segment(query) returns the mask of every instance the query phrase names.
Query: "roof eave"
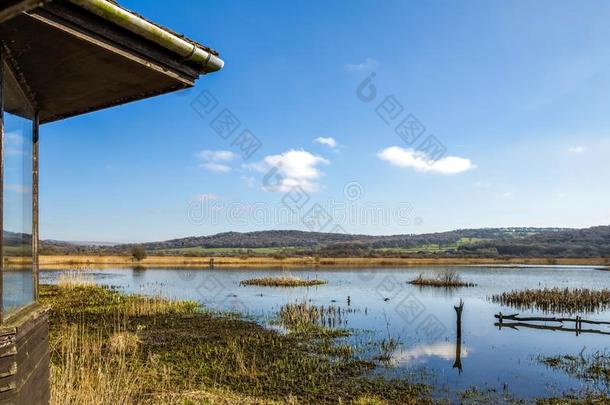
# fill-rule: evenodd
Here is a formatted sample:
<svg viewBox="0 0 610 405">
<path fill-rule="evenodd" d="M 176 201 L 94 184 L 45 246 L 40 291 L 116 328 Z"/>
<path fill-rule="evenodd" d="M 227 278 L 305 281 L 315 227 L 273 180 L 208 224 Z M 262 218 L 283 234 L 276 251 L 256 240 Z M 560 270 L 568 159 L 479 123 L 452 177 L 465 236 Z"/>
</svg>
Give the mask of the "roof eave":
<svg viewBox="0 0 610 405">
<path fill-rule="evenodd" d="M 224 64 L 223 60 L 219 58 L 217 52 L 196 42 L 184 38 L 147 20 L 140 16 L 114 3 L 107 0 L 67 0 L 72 3 L 108 21 L 120 26 L 125 29 L 177 54 L 185 60 L 196 65 L 201 73 L 209 73 L 217 71 L 223 68 Z"/>
</svg>

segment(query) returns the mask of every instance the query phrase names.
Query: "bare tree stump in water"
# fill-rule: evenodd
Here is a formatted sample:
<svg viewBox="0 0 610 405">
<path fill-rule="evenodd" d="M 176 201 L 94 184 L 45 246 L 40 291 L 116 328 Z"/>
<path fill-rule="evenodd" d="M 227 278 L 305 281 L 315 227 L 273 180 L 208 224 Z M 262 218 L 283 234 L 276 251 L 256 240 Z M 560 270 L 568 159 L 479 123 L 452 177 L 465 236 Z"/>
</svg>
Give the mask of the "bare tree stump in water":
<svg viewBox="0 0 610 405">
<path fill-rule="evenodd" d="M 461 298 L 458 306 L 454 306 L 456 313 L 457 318 L 456 323 L 456 353 L 455 360 L 453 368 L 457 368 L 460 374 L 462 373 L 461 352 L 462 335 L 461 332 L 461 319 L 464 303 Z"/>
</svg>

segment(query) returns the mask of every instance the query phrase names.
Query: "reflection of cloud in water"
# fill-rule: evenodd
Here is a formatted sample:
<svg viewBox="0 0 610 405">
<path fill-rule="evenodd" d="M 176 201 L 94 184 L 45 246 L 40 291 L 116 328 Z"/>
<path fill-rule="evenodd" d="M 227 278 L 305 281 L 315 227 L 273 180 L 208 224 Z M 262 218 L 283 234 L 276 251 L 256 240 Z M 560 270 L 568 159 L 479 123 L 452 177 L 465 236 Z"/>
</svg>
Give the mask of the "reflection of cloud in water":
<svg viewBox="0 0 610 405">
<path fill-rule="evenodd" d="M 437 357 L 446 360 L 454 360 L 456 355 L 456 343 L 442 342 L 426 345 L 418 345 L 409 349 L 399 350 L 395 351 L 392 355 L 392 362 L 396 364 L 402 364 L 420 361 L 429 357 Z M 461 351 L 461 357 L 465 358 L 470 354 L 471 349 L 465 346 L 462 346 Z"/>
</svg>

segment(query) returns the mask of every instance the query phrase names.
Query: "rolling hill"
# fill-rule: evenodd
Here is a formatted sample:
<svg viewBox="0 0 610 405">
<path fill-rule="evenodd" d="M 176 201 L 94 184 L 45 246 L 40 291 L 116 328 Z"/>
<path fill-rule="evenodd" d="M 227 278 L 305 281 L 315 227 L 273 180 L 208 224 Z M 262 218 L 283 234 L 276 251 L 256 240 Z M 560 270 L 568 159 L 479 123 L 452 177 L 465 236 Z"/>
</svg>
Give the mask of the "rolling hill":
<svg viewBox="0 0 610 405">
<path fill-rule="evenodd" d="M 140 244 L 149 254 L 182 255 L 268 255 L 272 254 L 295 255 L 314 255 L 339 257 L 352 256 L 426 256 L 443 257 L 447 256 L 480 257 L 610 257 L 610 226 L 598 226 L 584 229 L 558 228 L 538 228 L 532 227 L 465 229 L 438 233 L 394 235 L 382 236 L 311 232 L 292 230 L 273 230 L 242 233 L 238 232 L 229 232 L 206 236 L 195 236 Z M 81 244 L 56 241 L 42 241 L 42 254 L 127 254 L 136 244 L 123 244 L 107 246 Z"/>
</svg>

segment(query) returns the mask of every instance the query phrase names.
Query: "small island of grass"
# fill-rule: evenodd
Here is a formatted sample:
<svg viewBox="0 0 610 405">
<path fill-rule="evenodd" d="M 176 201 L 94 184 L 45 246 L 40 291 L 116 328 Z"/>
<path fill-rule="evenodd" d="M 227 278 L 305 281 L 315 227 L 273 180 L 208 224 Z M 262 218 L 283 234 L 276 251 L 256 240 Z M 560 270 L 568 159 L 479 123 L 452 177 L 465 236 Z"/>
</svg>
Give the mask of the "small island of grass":
<svg viewBox="0 0 610 405">
<path fill-rule="evenodd" d="M 324 280 L 316 279 L 302 279 L 294 277 L 266 277 L 264 278 L 259 278 L 244 280 L 240 282 L 240 285 L 251 286 L 281 287 L 297 287 L 321 285 L 328 283 Z"/>
<path fill-rule="evenodd" d="M 533 289 L 515 290 L 491 296 L 493 302 L 524 310 L 534 309 L 549 312 L 563 312 L 567 313 L 588 312 L 595 312 L 610 308 L 610 289 L 595 290 L 575 288 L 575 289 L 563 288 L 546 288 L 542 289 Z"/>
<path fill-rule="evenodd" d="M 473 287 L 477 285 L 475 283 L 467 282 L 463 281 L 458 274 L 454 271 L 446 271 L 434 277 L 425 277 L 421 274 L 418 275 L 418 277 L 408 282 L 409 284 L 413 285 L 431 287 L 453 288 L 462 287 Z"/>
<path fill-rule="evenodd" d="M 573 355 L 539 356 L 537 360 L 551 369 L 562 371 L 569 375 L 585 381 L 595 381 L 606 385 L 610 383 L 610 353 L 606 352 L 596 352 L 584 354 L 584 348 L 582 353 Z"/>
</svg>

